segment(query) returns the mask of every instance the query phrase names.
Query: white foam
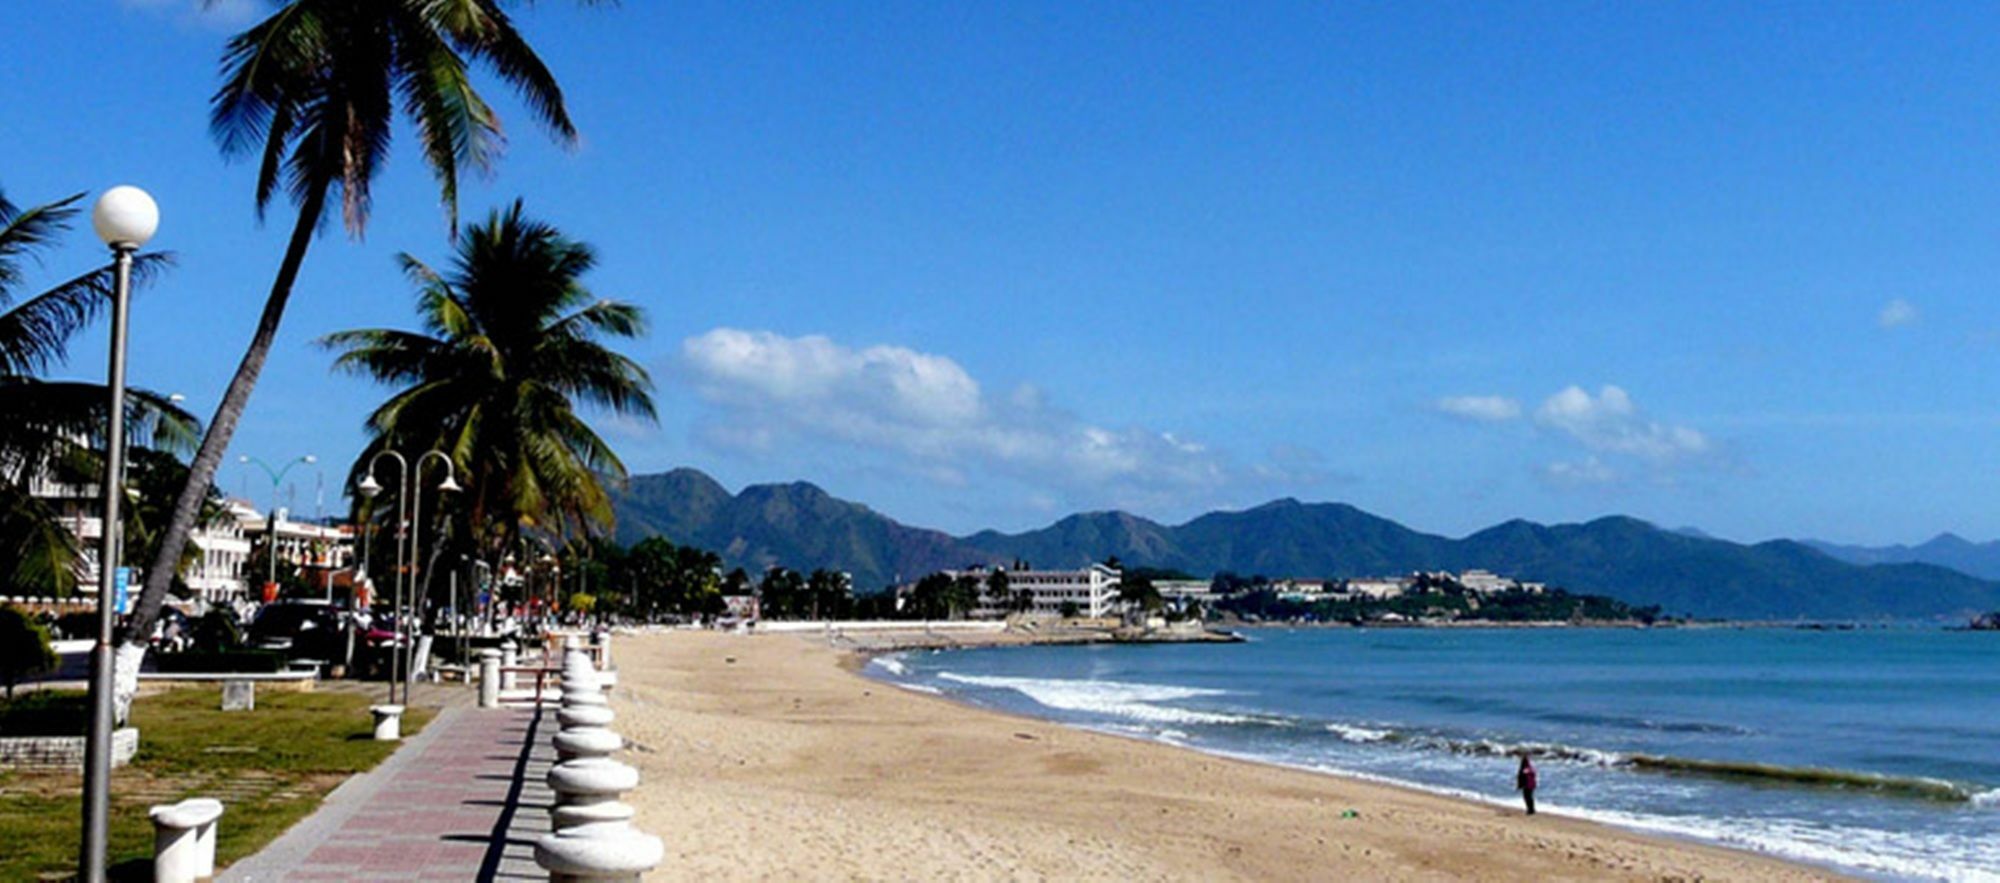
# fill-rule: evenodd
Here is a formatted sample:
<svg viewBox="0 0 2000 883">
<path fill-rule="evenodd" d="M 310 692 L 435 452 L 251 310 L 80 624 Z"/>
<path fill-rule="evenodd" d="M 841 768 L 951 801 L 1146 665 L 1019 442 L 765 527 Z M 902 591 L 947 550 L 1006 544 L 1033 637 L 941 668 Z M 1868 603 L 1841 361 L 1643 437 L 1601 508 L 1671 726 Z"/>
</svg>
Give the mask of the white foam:
<svg viewBox="0 0 2000 883">
<path fill-rule="evenodd" d="M 907 674 L 907 669 L 902 661 L 903 653 L 896 653 L 873 657 L 870 661 L 870 665 L 877 667 L 890 675 L 899 677 Z"/>
<path fill-rule="evenodd" d="M 1920 837 L 1856 825 L 1831 825 L 1795 820 L 1763 818 L 1717 818 L 1653 816 L 1606 809 L 1589 809 L 1565 806 L 1556 808 L 1560 813 L 1622 827 L 1705 840 L 1800 861 L 1844 867 L 1912 879 L 1955 881 L 1959 883 L 2000 883 L 2000 871 L 1991 869 L 1986 844 L 1965 837 Z"/>
<path fill-rule="evenodd" d="M 1984 808 L 2000 808 L 2000 789 L 1994 789 L 1972 794 L 1968 801 L 1974 806 Z"/>
<path fill-rule="evenodd" d="M 1203 711 L 1164 704 L 1201 697 L 1225 695 L 1227 691 L 1188 687 L 1106 681 L 1028 678 L 955 674 L 947 672 L 939 675 L 939 679 L 967 685 L 1014 690 L 1044 706 L 1055 709 L 1106 715 L 1159 724 L 1228 724 L 1249 722 L 1254 719 L 1245 716 Z"/>
<path fill-rule="evenodd" d="M 1370 743 L 1381 742 L 1389 739 L 1394 735 L 1392 731 L 1338 723 L 1331 723 L 1326 725 L 1326 729 L 1345 741 L 1355 743 Z"/>
<path fill-rule="evenodd" d="M 1739 817 L 1714 818 L 1654 815 L 1552 804 L 1544 800 L 1540 808 L 1548 814 L 1575 817 L 1624 828 L 1720 844 L 1808 863 L 1851 869 L 1903 879 L 1947 881 L 1951 883 L 2000 883 L 2000 872 L 1991 868 L 1990 847 L 1980 838 L 1949 836 L 1924 836 L 1851 825 L 1832 826 L 1800 820 Z M 1494 806 L 1516 806 L 1513 798 L 1318 763 L 1287 762 L 1264 755 L 1192 745 L 1205 753 L 1398 786 Z"/>
</svg>

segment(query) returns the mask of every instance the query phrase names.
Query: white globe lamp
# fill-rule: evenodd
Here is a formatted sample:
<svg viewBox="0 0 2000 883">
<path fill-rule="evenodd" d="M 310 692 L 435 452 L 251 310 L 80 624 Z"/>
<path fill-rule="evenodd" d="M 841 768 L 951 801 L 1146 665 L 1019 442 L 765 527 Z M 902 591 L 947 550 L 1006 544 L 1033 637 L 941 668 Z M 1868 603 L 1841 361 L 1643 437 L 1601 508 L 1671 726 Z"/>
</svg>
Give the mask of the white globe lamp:
<svg viewBox="0 0 2000 883">
<path fill-rule="evenodd" d="M 145 191 L 131 185 L 121 185 L 108 189 L 96 202 L 92 214 L 93 227 L 104 242 L 114 248 L 138 249 L 151 239 L 158 227 L 159 213 L 156 203 Z"/>
</svg>

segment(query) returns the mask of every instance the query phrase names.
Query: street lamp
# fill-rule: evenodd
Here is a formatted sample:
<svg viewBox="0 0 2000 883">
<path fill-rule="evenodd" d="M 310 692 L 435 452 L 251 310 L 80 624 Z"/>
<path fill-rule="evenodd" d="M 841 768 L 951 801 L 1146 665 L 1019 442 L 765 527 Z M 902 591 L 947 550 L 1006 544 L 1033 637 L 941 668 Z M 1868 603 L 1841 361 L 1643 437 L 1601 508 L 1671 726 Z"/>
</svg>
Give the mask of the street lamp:
<svg viewBox="0 0 2000 883">
<path fill-rule="evenodd" d="M 413 607 L 417 586 L 415 571 L 421 547 L 417 541 L 422 528 L 415 521 L 420 506 L 421 485 L 416 476 L 428 459 L 435 456 L 445 464 L 446 476 L 437 489 L 443 492 L 454 492 L 462 489 L 455 481 L 453 463 L 443 451 L 433 449 L 419 456 L 414 471 L 403 454 L 384 448 L 372 457 L 356 489 L 371 501 L 385 489 L 374 477 L 378 463 L 385 457 L 393 459 L 398 467 L 397 544 L 397 566 L 394 607 L 399 641 L 408 623 L 405 608 L 405 585 L 407 581 Z M 403 649 L 392 645 L 389 687 L 389 704 L 395 704 L 396 684 L 405 679 L 413 680 L 413 658 L 406 664 Z M 408 652 L 414 653 L 415 633 L 410 631 Z M 405 705 L 409 696 L 409 685 L 406 681 L 403 693 Z"/>
<path fill-rule="evenodd" d="M 387 704 L 394 706 L 401 652 L 394 644 L 405 625 L 401 615 L 405 556 L 404 551 L 407 523 L 407 494 L 399 493 L 397 497 L 396 520 L 396 567 L 392 579 L 392 617 L 396 618 L 391 634 L 390 663 Z M 371 458 L 364 476 L 356 488 L 366 498 L 372 501 L 384 488 L 375 478 L 374 474 L 378 464 L 385 457 L 393 458 L 399 470 L 396 485 L 400 490 L 406 485 L 408 476 L 407 460 L 400 454 L 392 450 L 384 449 Z"/>
<path fill-rule="evenodd" d="M 278 523 L 277 493 L 285 475 L 295 466 L 302 464 L 313 464 L 317 462 L 316 455 L 306 454 L 287 462 L 281 469 L 274 470 L 267 464 L 257 457 L 246 455 L 239 457 L 239 462 L 248 465 L 257 465 L 271 480 L 273 489 L 270 512 L 267 522 L 267 543 L 270 549 L 267 586 L 275 586 L 278 533 Z"/>
<path fill-rule="evenodd" d="M 411 606 L 413 611 L 422 605 L 417 592 L 428 588 L 426 584 L 419 582 L 419 573 L 423 568 L 421 537 L 421 507 L 422 485 L 420 478 L 424 463 L 434 457 L 444 465 L 445 476 L 436 489 L 441 493 L 454 493 L 463 489 L 455 480 L 455 468 L 450 458 L 440 450 L 434 449 L 419 456 L 410 476 L 413 489 L 411 513 L 413 537 L 412 541 Z M 410 657 L 404 669 L 405 678 L 404 697 L 407 704 L 414 678 L 414 673 L 417 638 L 413 623 L 409 651 Z"/>
<path fill-rule="evenodd" d="M 101 883 L 106 877 L 114 688 L 114 582 L 119 569 L 119 547 L 124 480 L 125 430 L 124 422 L 128 311 L 133 255 L 157 230 L 159 215 L 157 205 L 147 193 L 135 187 L 122 185 L 107 190 L 94 205 L 92 219 L 96 232 L 113 253 L 115 278 L 108 363 L 108 405 L 105 444 L 106 448 L 98 578 L 98 635 L 91 657 L 90 701 L 91 707 L 84 775 L 80 877 L 87 883 Z"/>
</svg>

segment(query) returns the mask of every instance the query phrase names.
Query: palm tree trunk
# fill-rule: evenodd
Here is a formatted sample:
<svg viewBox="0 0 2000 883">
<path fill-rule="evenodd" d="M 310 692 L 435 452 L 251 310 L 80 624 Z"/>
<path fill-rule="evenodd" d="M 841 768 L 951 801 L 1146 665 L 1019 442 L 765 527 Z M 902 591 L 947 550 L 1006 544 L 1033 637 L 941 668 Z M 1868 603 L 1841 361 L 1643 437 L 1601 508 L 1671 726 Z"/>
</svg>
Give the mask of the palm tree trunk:
<svg viewBox="0 0 2000 883">
<path fill-rule="evenodd" d="M 249 345 L 210 422 L 150 566 L 146 570 L 144 587 L 128 623 L 125 644 L 118 649 L 121 659 L 129 653 L 135 658 L 130 667 L 135 691 L 138 660 L 143 658 L 147 638 L 159 613 L 196 520 L 271 349 L 299 271 L 322 216 L 327 189 L 323 183 L 310 189 L 302 205 L 278 272 Z M 120 720 L 131 695 L 124 682 L 125 664 L 119 664 Z"/>
</svg>

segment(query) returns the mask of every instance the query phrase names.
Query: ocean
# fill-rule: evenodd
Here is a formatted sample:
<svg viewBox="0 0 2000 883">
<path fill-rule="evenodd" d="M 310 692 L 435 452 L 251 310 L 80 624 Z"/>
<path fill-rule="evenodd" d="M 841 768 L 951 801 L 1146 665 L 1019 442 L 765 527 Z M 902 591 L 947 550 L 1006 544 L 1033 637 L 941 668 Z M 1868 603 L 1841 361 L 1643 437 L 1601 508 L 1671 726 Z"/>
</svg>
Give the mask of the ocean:
<svg viewBox="0 0 2000 883">
<path fill-rule="evenodd" d="M 2000 634 L 1911 629 L 1820 631 L 1781 629 L 1259 629 L 1246 630 L 1249 644 L 1043 646 L 906 653 L 876 658 L 867 669 L 875 677 L 979 705 L 1229 756 L 1388 781 L 1461 797 L 1517 806 L 1512 755 L 1525 750 L 1538 758 L 1540 810 L 1778 855 L 1879 879 L 2000 881 Z"/>
</svg>

